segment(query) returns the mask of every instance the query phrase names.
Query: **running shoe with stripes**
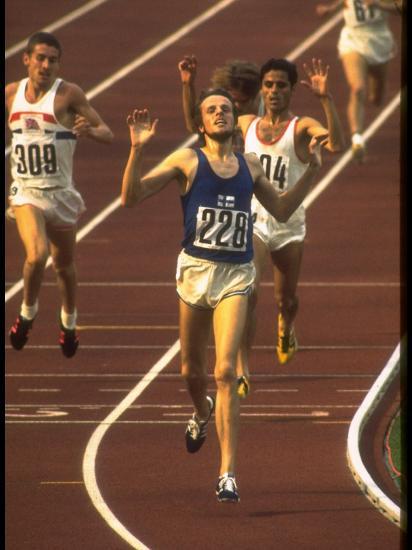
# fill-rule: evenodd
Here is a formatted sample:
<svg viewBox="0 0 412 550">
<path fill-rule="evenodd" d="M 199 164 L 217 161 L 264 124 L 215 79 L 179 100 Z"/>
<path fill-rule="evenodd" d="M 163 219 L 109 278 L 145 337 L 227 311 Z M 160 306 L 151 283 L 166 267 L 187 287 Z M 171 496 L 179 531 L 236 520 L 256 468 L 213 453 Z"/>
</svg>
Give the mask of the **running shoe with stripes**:
<svg viewBox="0 0 412 550">
<path fill-rule="evenodd" d="M 79 344 L 79 339 L 75 329 L 69 329 L 64 327 L 60 318 L 60 331 L 59 342 L 62 352 L 65 357 L 70 358 L 75 355 Z"/>
<path fill-rule="evenodd" d="M 237 378 L 237 392 L 240 398 L 244 399 L 245 398 L 246 398 L 249 393 L 250 389 L 250 383 L 247 377 L 245 376 L 241 376 Z"/>
<path fill-rule="evenodd" d="M 25 318 L 19 314 L 15 322 L 12 326 L 9 332 L 9 336 L 12 347 L 17 350 L 20 350 L 24 347 L 28 340 L 28 334 L 32 327 L 34 319 L 29 320 Z"/>
<path fill-rule="evenodd" d="M 293 326 L 288 333 L 284 328 L 284 323 L 280 314 L 278 320 L 278 329 L 277 356 L 280 364 L 284 365 L 290 361 L 298 350 L 298 345 Z"/>
<path fill-rule="evenodd" d="M 240 501 L 240 499 L 234 475 L 226 473 L 219 477 L 218 482 L 216 488 L 216 493 L 218 502 L 232 503 L 236 503 Z"/>
<path fill-rule="evenodd" d="M 186 446 L 188 452 L 193 453 L 197 452 L 201 447 L 206 439 L 208 423 L 214 410 L 215 406 L 215 402 L 212 396 L 207 396 L 206 398 L 208 402 L 209 408 L 209 415 L 207 419 L 203 421 L 199 419 L 195 413 L 193 413 L 192 417 L 189 419 L 185 434 Z"/>
</svg>

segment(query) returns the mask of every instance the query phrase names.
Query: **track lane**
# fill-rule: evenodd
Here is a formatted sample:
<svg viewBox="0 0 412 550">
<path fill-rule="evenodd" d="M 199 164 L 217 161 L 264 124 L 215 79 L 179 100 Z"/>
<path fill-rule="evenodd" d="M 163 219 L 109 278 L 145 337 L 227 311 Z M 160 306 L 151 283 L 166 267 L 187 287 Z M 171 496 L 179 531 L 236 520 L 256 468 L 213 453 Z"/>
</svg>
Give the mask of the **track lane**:
<svg viewBox="0 0 412 550">
<path fill-rule="evenodd" d="M 110 257 L 114 249 L 121 256 L 120 265 L 117 276 L 123 280 L 127 279 L 130 274 L 135 271 L 130 265 L 129 256 L 126 254 L 128 249 L 124 246 L 125 250 L 119 250 L 116 248 L 119 243 L 118 236 L 122 241 L 122 232 L 129 229 L 131 235 L 136 229 L 136 213 L 133 217 L 132 212 L 128 217 L 127 223 L 125 223 L 125 219 L 119 211 L 119 216 L 114 215 L 112 219 L 116 222 L 112 224 L 111 220 L 104 229 L 104 231 L 98 231 L 91 237 L 90 242 L 84 250 L 84 257 L 81 258 L 82 265 L 88 270 L 83 272 L 91 273 L 98 281 L 101 276 L 101 272 L 99 269 L 99 263 L 94 252 L 94 258 L 92 254 L 96 247 L 103 251 L 105 257 Z M 245 515 L 240 514 L 236 517 L 241 517 L 248 526 L 253 525 L 254 520 L 260 522 L 262 528 L 265 532 L 266 536 L 269 532 L 272 540 L 274 536 L 279 537 L 279 528 L 282 527 L 284 533 L 290 535 L 290 528 L 288 528 L 287 523 L 283 523 L 291 514 L 286 512 L 291 512 L 293 508 L 288 508 L 285 504 L 285 498 L 288 499 L 288 497 L 283 496 L 282 501 L 283 507 L 282 507 L 276 511 L 273 507 L 264 506 L 264 501 L 260 500 L 253 496 L 253 490 L 255 486 L 255 483 L 250 484 L 248 480 L 251 479 L 255 482 L 260 483 L 259 479 L 252 473 L 256 471 L 252 465 L 251 469 L 245 467 L 242 484 L 242 495 L 244 491 L 249 492 L 255 506 L 254 510 L 251 508 L 246 511 Z M 113 480 L 113 484 L 110 483 L 110 476 L 115 472 L 113 469 L 111 475 L 109 470 L 116 466 L 116 460 L 111 461 L 114 457 L 110 457 L 111 447 L 111 440 L 107 444 L 107 450 L 109 456 L 104 455 L 103 468 L 107 466 L 108 484 L 109 487 L 104 487 L 110 494 L 110 498 L 114 499 L 116 506 L 121 508 L 122 516 L 126 518 L 129 525 L 133 528 L 138 525 L 139 534 L 145 534 L 152 539 L 158 537 L 163 537 L 162 533 L 158 533 L 157 525 L 150 526 L 150 519 L 145 518 L 145 525 L 142 525 L 141 518 L 142 509 L 138 507 L 139 499 L 136 503 L 136 488 L 125 487 L 125 492 L 122 499 L 122 487 L 116 487 L 116 479 Z M 145 275 L 146 269 L 158 280 L 165 280 L 165 275 L 172 277 L 174 272 L 174 251 L 167 250 L 167 246 L 159 238 L 159 236 L 152 238 L 148 238 L 144 246 L 141 246 L 139 242 L 134 243 L 136 252 L 136 256 L 141 257 L 149 251 L 153 247 L 159 247 L 159 251 L 154 261 L 156 265 L 152 267 L 148 264 L 152 263 L 148 261 L 146 266 L 145 263 L 138 268 L 138 277 Z M 181 479 L 180 474 L 176 479 L 172 481 L 170 488 L 173 500 L 172 505 L 176 503 L 183 507 L 183 512 L 191 505 L 190 501 L 185 500 L 185 495 L 189 494 L 191 486 L 187 479 Z M 205 514 L 207 511 L 212 512 L 212 516 L 215 517 L 216 513 L 215 506 L 212 507 L 213 499 L 213 495 L 209 493 L 214 481 L 214 476 L 212 481 L 212 478 L 205 482 L 201 480 L 197 479 L 196 482 L 199 482 L 199 492 L 205 495 L 204 503 L 208 502 L 205 509 Z M 124 453 L 129 456 L 128 446 L 130 445 L 130 441 L 134 441 L 136 436 L 135 431 L 129 432 L 125 425 L 126 430 L 119 432 L 119 446 L 120 444 L 118 457 L 124 456 Z M 86 366 L 91 364 L 98 365 L 101 367 L 104 362 L 109 360 L 112 366 L 117 363 L 115 359 L 109 359 L 105 353 L 98 354 L 97 357 L 94 355 L 95 351 L 91 353 L 87 352 L 88 356 L 86 360 L 86 355 L 84 358 L 86 362 Z M 156 445 L 156 437 L 149 434 L 153 433 L 152 428 L 148 427 L 141 432 L 139 427 L 139 435 L 143 436 L 143 440 L 147 439 L 148 445 L 148 449 L 153 451 L 155 454 L 159 452 Z M 319 535 L 321 523 L 313 523 L 311 528 L 303 520 L 308 514 L 301 513 L 303 523 L 299 523 L 300 529 L 307 535 L 309 534 L 315 537 Z M 161 396 L 165 391 L 167 398 L 170 392 L 170 385 L 161 383 L 161 388 L 153 388 L 153 396 L 150 390 L 142 396 L 147 400 L 151 399 L 155 400 L 157 393 L 157 401 L 159 398 L 159 391 L 161 392 Z M 180 227 L 174 227 L 171 216 L 170 217 L 170 222 L 167 212 L 166 214 L 166 220 L 168 232 L 171 234 L 176 235 L 177 239 L 173 242 L 178 242 Z M 180 442 L 181 427 L 176 426 L 176 430 L 171 435 L 167 436 L 166 448 L 170 449 L 169 444 L 175 444 L 175 435 L 178 442 Z M 150 494 L 153 499 L 153 509 L 155 510 L 159 508 L 159 503 L 156 499 L 159 495 L 160 488 L 154 488 L 155 489 Z M 170 195 L 164 197 L 164 202 L 160 201 L 155 204 L 160 213 L 164 211 L 164 205 L 169 199 L 173 200 L 171 192 Z M 173 540 L 177 545 L 181 542 L 179 535 L 178 528 L 179 523 L 176 523 L 176 527 L 174 531 L 171 531 L 173 537 L 168 541 Z M 264 368 L 272 368 L 271 364 L 271 355 L 268 351 L 263 354 L 264 362 Z M 305 359 L 305 365 L 302 361 L 301 367 L 304 372 L 308 372 L 310 366 L 313 362 L 307 363 L 308 358 L 305 353 L 301 360 Z M 87 315 L 89 308 L 97 309 L 101 307 L 101 300 L 93 300 L 91 306 L 85 308 L 85 312 Z M 262 312 L 262 320 L 268 320 L 268 325 L 272 322 L 270 312 L 265 308 Z M 156 480 L 156 476 L 146 474 L 152 470 L 149 467 L 144 473 L 142 481 L 146 481 L 148 476 L 153 484 Z M 305 327 L 311 325 L 311 317 L 306 318 L 302 315 L 302 321 L 300 321 L 300 326 Z M 212 457 L 212 462 L 215 461 L 217 448 L 213 446 L 213 440 L 211 437 L 211 451 L 209 457 Z M 67 372 L 67 362 L 63 363 L 63 358 L 59 361 L 60 358 L 56 358 L 56 362 L 61 364 L 60 372 Z M 284 487 L 285 492 L 292 497 L 293 493 L 289 484 L 290 480 L 285 480 Z M 126 363 L 130 363 L 131 372 L 133 372 L 133 364 L 137 361 L 134 353 L 130 358 L 126 360 Z M 390 261 L 385 266 L 389 274 L 391 272 L 390 267 L 393 254 L 389 254 L 385 257 Z M 169 298 L 173 301 L 168 303 L 169 309 L 174 311 L 174 301 L 175 297 L 173 293 L 171 293 Z M 148 465 L 150 466 L 150 454 L 146 457 L 133 457 L 143 462 L 148 461 Z M 165 270 L 161 274 L 159 271 L 158 266 L 164 264 L 162 263 L 166 260 L 167 265 Z M 325 361 L 325 356 L 322 354 L 312 358 L 319 360 L 319 357 L 323 358 L 321 364 L 324 369 L 324 363 L 328 363 L 330 362 Z M 276 430 L 276 431 L 280 436 L 284 431 L 284 424 L 280 424 Z M 143 224 L 150 221 L 150 217 L 145 218 L 139 216 L 139 223 Z M 186 514 L 177 514 L 175 517 L 177 522 L 181 522 L 185 515 Z M 339 275 L 338 266 L 331 265 L 328 268 L 336 269 L 336 277 L 339 281 Z M 284 544 L 300 541 L 298 536 L 296 540 L 292 539 L 284 540 Z M 316 508 L 315 499 L 315 494 L 313 500 L 309 499 L 309 507 L 311 506 Z M 377 512 L 372 512 L 371 514 L 377 522 L 382 522 L 385 524 L 384 518 L 378 519 L 373 515 Z M 82 387 L 86 391 L 90 390 L 90 384 L 85 385 L 80 387 L 79 391 L 82 391 Z M 202 527 L 206 527 L 208 523 L 206 520 L 207 515 L 205 515 L 202 522 Z M 198 462 L 193 467 L 193 473 L 198 471 L 200 465 Z M 383 526 L 384 536 L 388 538 L 388 531 L 394 533 Z M 364 359 L 369 360 L 371 356 L 368 353 L 362 352 Z M 330 507 L 328 514 L 327 512 L 328 520 L 333 514 L 333 507 Z M 206 542 L 213 541 L 213 537 L 208 532 L 206 540 Z M 269 488 L 275 492 L 279 490 L 279 486 L 275 487 L 271 484 Z M 49 313 L 45 311 L 44 314 L 44 327 L 47 323 L 46 320 Z M 266 343 L 270 343 L 271 339 L 270 333 L 268 330 L 267 335 Z M 199 519 L 198 514 L 194 514 L 192 509 L 192 517 L 194 521 Z M 278 522 L 273 522 L 273 518 L 278 518 L 279 515 L 281 518 L 281 526 Z M 323 265 L 323 262 L 319 262 L 319 264 L 315 265 L 315 277 L 319 267 L 317 266 Z M 344 273 L 348 272 L 348 278 L 349 276 L 349 270 L 351 266 L 345 265 Z M 85 305 L 90 295 L 86 294 L 82 298 L 84 301 Z M 206 460 L 205 465 L 205 470 L 210 471 L 211 469 Z M 312 255 L 312 251 L 306 253 L 305 261 Z M 51 352 L 49 352 L 44 354 L 45 361 L 49 357 Z M 347 364 L 352 363 L 349 351 Z M 44 297 L 45 308 L 47 307 L 46 300 L 47 302 L 51 299 Z M 180 118 L 180 113 L 176 112 L 175 116 L 176 120 Z M 363 508 L 358 510 L 357 515 L 362 515 Z M 293 439 L 298 436 L 298 431 L 293 433 Z M 39 371 L 43 372 L 44 364 L 39 367 Z M 142 363 L 151 364 L 150 362 L 146 363 L 147 357 L 143 359 Z M 171 368 L 177 370 L 178 365 L 174 364 Z M 216 526 L 221 528 L 221 522 L 217 521 Z M 331 300 L 331 294 L 329 294 L 329 299 L 333 304 L 335 297 Z M 386 321 L 389 328 L 391 316 Z M 277 458 L 277 449 L 272 457 L 273 458 Z M 234 535 L 239 536 L 239 532 L 238 534 L 230 532 L 228 535 Z M 357 502 L 363 502 L 363 497 L 361 496 Z M 175 385 L 181 387 L 181 382 L 176 382 Z M 372 264 L 370 271 L 373 275 L 374 271 Z M 302 301 L 306 302 L 306 296 L 302 296 Z M 27 368 L 33 368 L 33 365 L 27 364 Z M 321 519 L 321 510 L 319 510 L 319 522 Z M 333 242 L 329 253 L 333 252 Z M 290 504 L 293 505 L 293 498 L 290 498 Z M 124 359 L 122 356 L 122 371 L 123 369 Z M 313 385 L 308 385 L 307 389 L 313 388 Z M 179 207 L 177 201 L 174 203 L 177 208 Z M 152 293 L 153 300 L 157 293 Z M 284 452 L 287 456 L 287 445 Z M 261 430 L 259 429 L 257 434 L 261 435 Z M 115 434 L 115 442 L 117 442 L 117 434 Z M 383 358 L 383 352 L 378 356 Z M 308 448 L 310 448 L 310 442 L 307 442 Z M 328 296 L 324 294 L 326 302 Z M 371 330 L 371 337 L 375 333 Z M 357 489 L 355 485 L 355 494 L 357 494 Z M 348 510 L 348 516 L 351 515 L 350 510 Z M 93 339 L 96 336 L 98 340 L 98 335 L 93 335 Z M 165 255 L 171 257 L 170 261 Z M 381 364 L 379 360 L 375 365 Z M 206 70 L 204 74 L 208 75 L 209 74 Z M 311 223 L 309 220 L 309 228 L 311 227 Z M 118 296 L 114 299 L 118 302 Z M 51 317 L 55 314 L 51 311 Z M 139 356 L 139 364 L 142 358 Z M 371 540 L 365 536 L 365 540 Z M 177 56 L 174 61 L 174 64 L 178 58 Z M 175 71 L 175 64 L 173 67 L 173 71 Z M 379 321 L 377 318 L 377 325 L 379 325 Z M 330 363 L 335 364 L 332 359 Z M 333 516 L 332 518 L 332 524 L 334 524 Z M 335 435 L 343 432 L 336 432 Z M 394 298 L 389 297 L 389 301 Z M 134 472 L 133 467 L 130 472 Z M 276 523 L 276 528 L 272 526 Z M 216 532 L 221 532 L 218 528 Z M 183 459 L 187 460 L 186 455 Z M 324 524 L 321 528 L 325 529 Z M 123 95 L 127 92 L 126 92 L 118 95 Z M 82 244 L 79 248 L 82 250 Z M 275 482 L 276 481 L 272 479 L 271 482 Z M 260 351 L 258 356 L 261 357 Z M 116 231 L 112 231 L 115 227 Z M 324 235 L 325 239 L 328 235 Z M 144 296 L 148 296 L 146 292 Z M 339 322 L 337 318 L 335 322 Z M 178 427 L 180 431 L 176 431 Z M 264 57 L 267 57 L 266 52 Z M 271 303 L 270 298 L 268 303 Z M 160 463 L 163 463 L 162 458 Z M 163 506 L 166 503 L 162 502 Z M 241 26 L 244 25 L 242 21 Z M 171 137 L 173 133 L 171 130 Z M 125 272 L 127 276 L 124 277 Z M 121 445 L 121 441 L 123 441 L 122 446 Z M 220 518 L 213 518 L 218 520 Z M 91 548 L 94 546 L 87 546 Z M 230 15 L 229 12 L 226 16 Z M 244 484 L 246 485 L 243 490 Z M 317 548 L 321 548 L 319 545 Z M 198 503 L 200 506 L 201 502 Z M 284 513 L 282 514 L 282 509 Z"/>
</svg>

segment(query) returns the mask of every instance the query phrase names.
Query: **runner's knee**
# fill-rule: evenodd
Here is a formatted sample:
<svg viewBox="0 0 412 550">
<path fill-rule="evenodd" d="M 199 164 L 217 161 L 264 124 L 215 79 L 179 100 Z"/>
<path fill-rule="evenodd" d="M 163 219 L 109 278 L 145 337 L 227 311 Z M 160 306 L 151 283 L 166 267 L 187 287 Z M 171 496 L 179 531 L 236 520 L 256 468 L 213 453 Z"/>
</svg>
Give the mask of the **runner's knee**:
<svg viewBox="0 0 412 550">
<path fill-rule="evenodd" d="M 217 385 L 230 385 L 235 384 L 237 379 L 236 372 L 235 364 L 236 366 L 236 361 L 229 361 L 223 360 L 225 361 L 220 361 L 216 363 L 214 374 Z"/>
<path fill-rule="evenodd" d="M 28 251 L 26 259 L 26 264 L 27 264 L 34 268 L 44 268 L 47 261 L 48 255 L 48 250 L 44 247 L 35 247 L 29 251 Z"/>
<path fill-rule="evenodd" d="M 56 275 L 64 277 L 73 275 L 75 272 L 75 267 L 73 262 L 67 262 L 67 263 L 54 260 L 53 263 L 53 268 L 56 274 Z"/>
<path fill-rule="evenodd" d="M 203 381 L 207 378 L 207 374 L 204 369 L 202 362 L 198 361 L 188 360 L 182 362 L 181 367 L 181 374 L 184 380 L 189 384 L 193 382 L 199 381 Z"/>
<path fill-rule="evenodd" d="M 351 88 L 351 96 L 360 102 L 364 102 L 366 98 L 366 89 L 365 85 L 361 84 L 356 84 L 358 85 L 353 85 Z"/>
</svg>

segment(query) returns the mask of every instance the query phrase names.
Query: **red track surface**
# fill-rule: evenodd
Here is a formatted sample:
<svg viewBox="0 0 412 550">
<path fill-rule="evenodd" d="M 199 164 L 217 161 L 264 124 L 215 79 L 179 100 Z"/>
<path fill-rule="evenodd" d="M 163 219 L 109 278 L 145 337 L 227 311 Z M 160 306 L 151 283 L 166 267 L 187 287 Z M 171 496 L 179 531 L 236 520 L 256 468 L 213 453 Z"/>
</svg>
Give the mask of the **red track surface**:
<svg viewBox="0 0 412 550">
<path fill-rule="evenodd" d="M 274 361 L 273 338 L 274 309 L 269 270 L 259 305 L 260 320 L 252 368 L 252 394 L 243 404 L 237 476 L 242 500 L 238 506 L 217 505 L 213 491 L 218 469 L 218 444 L 213 428 L 199 456 L 188 456 L 183 443 L 184 424 L 192 409 L 180 377 L 178 355 L 106 433 L 99 447 L 96 464 L 97 482 L 106 504 L 128 531 L 152 550 L 227 549 L 394 550 L 401 546 L 400 531 L 371 505 L 355 484 L 346 463 L 346 441 L 350 420 L 400 339 L 399 238 L 399 108 L 370 140 L 368 163 L 361 167 L 349 163 L 308 211 L 308 236 L 300 288 L 300 309 L 297 326 L 301 351 L 290 366 L 280 368 Z M 97 427 L 178 338 L 174 272 L 181 234 L 180 206 L 176 190 L 171 188 L 133 210 L 117 210 L 79 243 L 78 257 L 81 348 L 73 360 L 66 360 L 58 350 L 56 317 L 60 302 L 50 268 L 41 295 L 39 316 L 26 349 L 18 353 L 6 346 L 6 549 L 117 550 L 129 547 L 105 522 L 93 506 L 83 483 L 82 462 L 87 444 Z M 199 60 L 199 88 L 206 84 L 214 67 L 231 58 L 251 59 L 260 64 L 270 56 L 282 57 L 292 50 L 319 26 L 311 0 L 239 0 L 93 99 L 93 104 L 116 133 L 115 144 L 106 147 L 86 141 L 78 144 L 74 178 L 88 206 L 81 227 L 118 196 L 122 170 L 129 150 L 125 116 L 132 107 L 149 107 L 160 120 L 157 137 L 150 148 L 146 166 L 154 165 L 187 137 L 181 114 L 177 63 L 185 53 L 196 53 Z M 79 83 L 86 92 L 210 6 L 213 2 L 111 0 L 56 32 L 63 45 L 62 77 Z M 42 0 L 40 10 L 27 0 L 6 0 L 6 44 L 8 48 L 84 2 Z M 340 24 L 297 59 L 298 65 L 316 55 L 331 63 L 333 94 L 344 121 L 347 89 L 335 51 Z M 21 278 L 23 254 L 14 226 L 6 226 L 6 289 Z M 322 117 L 316 101 L 302 88 L 296 92 L 294 112 Z M 400 55 L 390 66 L 387 102 L 400 90 Z M 20 53 L 6 60 L 6 82 L 25 76 Z M 20 292 L 6 304 L 6 329 L 13 321 L 21 300 Z M 369 449 L 378 471 L 382 454 L 373 437 Z M 386 480 L 387 493 L 394 499 L 400 497 Z M 368 110 L 368 125 L 380 112 L 372 108 Z M 392 18 L 392 29 L 400 36 L 400 21 Z M 322 175 L 338 160 L 328 157 Z M 114 330 L 128 324 L 136 329 Z"/>
</svg>

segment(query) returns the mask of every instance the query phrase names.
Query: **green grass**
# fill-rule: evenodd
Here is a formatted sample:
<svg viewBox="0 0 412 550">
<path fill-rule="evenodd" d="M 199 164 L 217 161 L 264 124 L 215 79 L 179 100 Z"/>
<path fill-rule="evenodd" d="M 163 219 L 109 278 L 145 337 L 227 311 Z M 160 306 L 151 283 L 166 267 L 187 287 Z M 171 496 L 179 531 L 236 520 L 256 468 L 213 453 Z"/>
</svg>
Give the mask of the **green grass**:
<svg viewBox="0 0 412 550">
<path fill-rule="evenodd" d="M 389 444 L 391 451 L 392 461 L 395 468 L 402 474 L 402 456 L 403 452 L 402 445 L 402 432 L 401 427 L 402 423 L 401 419 L 401 415 L 398 413 L 394 420 L 390 430 L 389 437 Z"/>
<path fill-rule="evenodd" d="M 385 438 L 385 452 L 386 464 L 389 472 L 399 490 L 402 492 L 406 481 L 405 474 L 405 457 L 404 436 L 404 428 L 402 410 L 401 408 L 394 417 L 393 420 L 389 426 L 387 435 Z"/>
</svg>

